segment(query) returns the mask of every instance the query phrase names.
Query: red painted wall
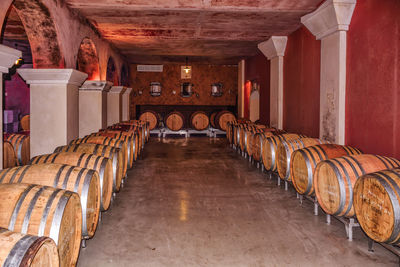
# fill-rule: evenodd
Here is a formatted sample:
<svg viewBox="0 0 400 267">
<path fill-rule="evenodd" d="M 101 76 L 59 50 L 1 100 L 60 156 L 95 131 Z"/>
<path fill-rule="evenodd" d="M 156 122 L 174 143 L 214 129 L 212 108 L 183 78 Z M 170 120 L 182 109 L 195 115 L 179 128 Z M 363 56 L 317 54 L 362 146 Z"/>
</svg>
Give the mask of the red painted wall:
<svg viewBox="0 0 400 267">
<path fill-rule="evenodd" d="M 260 121 L 262 124 L 269 125 L 270 121 L 270 112 L 269 114 L 270 106 L 270 63 L 266 57 L 260 52 L 258 54 L 250 58 L 245 61 L 245 80 L 248 81 L 257 80 L 260 85 Z M 245 114 L 247 114 L 247 119 L 249 116 L 249 105 L 247 100 L 247 107 L 245 102 Z M 250 95 L 250 89 L 248 93 Z"/>
<path fill-rule="evenodd" d="M 320 43 L 305 27 L 301 27 L 296 31 L 289 35 L 284 58 L 284 83 L 283 106 L 283 128 L 289 132 L 300 133 L 312 137 L 319 137 L 320 84 Z"/>
<path fill-rule="evenodd" d="M 14 74 L 10 80 L 6 80 L 4 88 L 5 90 L 5 98 L 4 100 L 5 104 L 4 109 L 9 110 L 7 109 L 19 110 L 21 115 L 30 114 L 30 90 L 28 86 L 24 81 L 18 74 Z"/>
<path fill-rule="evenodd" d="M 358 1 L 352 19 L 348 33 L 347 60 L 346 121 L 346 143 L 358 147 L 366 153 L 380 154 L 400 158 L 400 109 L 399 105 L 400 95 L 400 0 L 370 0 L 368 1 Z"/>
</svg>

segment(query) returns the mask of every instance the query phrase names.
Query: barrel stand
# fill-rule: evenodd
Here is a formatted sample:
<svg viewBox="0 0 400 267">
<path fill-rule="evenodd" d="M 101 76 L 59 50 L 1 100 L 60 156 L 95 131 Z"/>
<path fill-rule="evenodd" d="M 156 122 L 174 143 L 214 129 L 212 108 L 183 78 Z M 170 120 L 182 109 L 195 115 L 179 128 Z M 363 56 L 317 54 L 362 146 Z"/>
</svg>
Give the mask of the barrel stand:
<svg viewBox="0 0 400 267">
<path fill-rule="evenodd" d="M 368 239 L 368 251 L 373 252 L 374 252 L 373 245 L 376 243 L 380 245 L 384 248 L 391 252 L 397 256 L 399 260 L 399 262 L 398 266 L 400 267 L 400 247 L 399 247 L 395 245 L 391 245 L 389 244 L 376 242 L 369 238 Z"/>
<path fill-rule="evenodd" d="M 187 137 L 188 139 L 188 131 L 186 130 L 173 131 L 167 128 L 163 130 L 162 137 L 165 138 L 167 134 L 174 135 L 181 135 L 179 136 L 184 135 L 186 139 Z"/>
<path fill-rule="evenodd" d="M 204 134 L 208 137 L 213 137 L 212 134 L 209 129 L 203 130 L 201 131 L 193 129 L 189 129 L 188 132 L 188 136 L 189 138 L 191 134 Z"/>
<path fill-rule="evenodd" d="M 158 136 L 158 138 L 161 138 L 163 130 L 164 129 L 152 129 L 154 130 L 150 130 L 150 135 L 153 134 Z"/>
<path fill-rule="evenodd" d="M 319 205 L 318 202 L 317 198 L 315 197 L 310 196 L 306 195 L 302 195 L 298 193 L 297 194 L 297 198 L 299 198 L 300 204 L 301 205 L 303 204 L 303 200 L 305 199 L 311 201 L 314 205 L 314 215 L 317 216 L 318 216 Z"/>
<path fill-rule="evenodd" d="M 326 217 L 327 224 L 330 225 L 331 223 L 331 217 L 333 217 L 344 224 L 347 236 L 349 241 L 352 241 L 353 239 L 353 228 L 357 227 L 361 227 L 355 218 L 350 218 L 340 217 L 333 215 L 331 215 L 327 214 Z"/>
</svg>

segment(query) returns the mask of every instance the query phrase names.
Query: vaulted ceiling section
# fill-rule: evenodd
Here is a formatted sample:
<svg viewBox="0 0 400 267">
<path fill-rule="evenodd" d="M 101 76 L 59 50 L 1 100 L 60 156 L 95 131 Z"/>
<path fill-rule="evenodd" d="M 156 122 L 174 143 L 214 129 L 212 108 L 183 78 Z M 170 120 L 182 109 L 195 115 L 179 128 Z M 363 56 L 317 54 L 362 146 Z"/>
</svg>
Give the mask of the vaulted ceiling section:
<svg viewBox="0 0 400 267">
<path fill-rule="evenodd" d="M 238 60 L 257 54 L 257 44 L 268 39 L 272 35 L 287 35 L 300 27 L 300 17 L 316 9 L 322 0 L 65 0 L 70 8 L 77 10 L 95 26 L 104 38 L 114 44 L 127 58 L 131 63 L 152 64 L 172 62 L 183 62 L 188 55 L 190 62 L 221 64 L 237 64 Z"/>
</svg>

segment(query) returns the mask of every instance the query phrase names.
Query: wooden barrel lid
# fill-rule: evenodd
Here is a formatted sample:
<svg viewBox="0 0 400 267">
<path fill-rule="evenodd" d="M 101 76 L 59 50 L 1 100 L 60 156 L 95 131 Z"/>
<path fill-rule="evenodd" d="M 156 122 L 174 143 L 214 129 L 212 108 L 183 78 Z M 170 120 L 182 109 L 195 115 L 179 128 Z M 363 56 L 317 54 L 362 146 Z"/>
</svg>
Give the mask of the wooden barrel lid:
<svg viewBox="0 0 400 267">
<path fill-rule="evenodd" d="M 191 116 L 190 123 L 191 121 L 191 126 L 195 129 L 201 131 L 207 129 L 209 125 L 209 118 L 205 112 L 201 111 L 196 111 L 198 112 L 194 112 Z"/>
<path fill-rule="evenodd" d="M 158 118 L 158 114 L 156 112 L 152 111 L 146 111 L 140 115 L 139 120 L 148 122 L 149 124 L 149 129 L 152 130 L 158 126 L 159 122 Z"/>
<path fill-rule="evenodd" d="M 168 128 L 173 131 L 178 131 L 182 129 L 184 125 L 184 118 L 182 114 L 179 112 L 176 111 L 169 113 L 166 117 L 165 123 Z"/>
</svg>

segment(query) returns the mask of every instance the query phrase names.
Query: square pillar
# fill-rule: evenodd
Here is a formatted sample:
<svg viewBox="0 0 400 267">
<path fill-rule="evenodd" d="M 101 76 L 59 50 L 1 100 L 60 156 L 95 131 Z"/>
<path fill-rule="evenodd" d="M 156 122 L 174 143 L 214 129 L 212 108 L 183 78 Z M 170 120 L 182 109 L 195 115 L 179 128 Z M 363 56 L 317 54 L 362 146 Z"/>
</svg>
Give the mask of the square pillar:
<svg viewBox="0 0 400 267">
<path fill-rule="evenodd" d="M 76 139 L 79 135 L 79 98 L 78 89 L 86 79 L 88 75 L 84 73 L 71 69 L 19 69 L 18 72 L 23 79 L 30 85 L 30 107 L 31 111 L 30 120 L 30 149 L 32 157 L 43 154 L 52 153 L 57 146 L 67 145 L 71 140 Z"/>
<path fill-rule="evenodd" d="M 244 116 L 244 101 L 245 81 L 245 60 L 241 60 L 238 65 L 238 118 L 243 118 Z"/>
<path fill-rule="evenodd" d="M 22 56 L 22 52 L 18 50 L 10 48 L 6 46 L 2 45 L 0 45 L 0 101 L 1 113 L 2 115 L 4 109 L 3 104 L 3 73 L 8 73 L 10 68 L 15 64 L 16 60 L 17 60 Z M 3 167 L 3 116 L 1 115 L 0 118 L 0 169 L 4 168 Z"/>
<path fill-rule="evenodd" d="M 107 127 L 107 95 L 113 83 L 106 81 L 86 81 L 79 90 L 79 137 L 81 138 L 94 132 L 96 132 Z"/>
<path fill-rule="evenodd" d="M 345 142 L 345 111 L 346 89 L 346 61 L 347 39 L 347 33 L 356 3 L 356 0 L 326 0 L 318 9 L 311 13 L 302 17 L 301 22 L 315 35 L 317 40 L 321 40 L 321 53 L 320 98 L 320 138 L 332 142 L 343 145 Z"/>
<path fill-rule="evenodd" d="M 122 121 L 129 121 L 130 119 L 130 104 L 131 98 L 130 98 L 132 90 L 132 88 L 127 88 L 125 92 L 122 95 Z"/>
<path fill-rule="evenodd" d="M 258 47 L 262 52 L 270 61 L 270 126 L 275 128 L 282 129 L 283 127 L 283 59 L 286 47 L 287 41 L 287 36 L 272 36 L 270 39 L 262 43 L 258 44 Z"/>
<path fill-rule="evenodd" d="M 113 86 L 108 93 L 107 98 L 107 126 L 109 126 L 113 125 L 122 121 L 122 96 L 125 91 L 126 91 L 126 87 L 122 86 Z"/>
</svg>

